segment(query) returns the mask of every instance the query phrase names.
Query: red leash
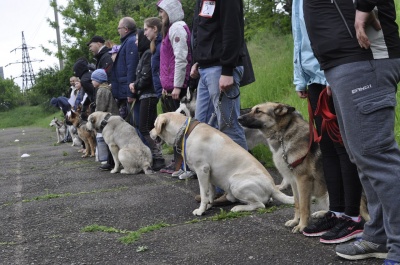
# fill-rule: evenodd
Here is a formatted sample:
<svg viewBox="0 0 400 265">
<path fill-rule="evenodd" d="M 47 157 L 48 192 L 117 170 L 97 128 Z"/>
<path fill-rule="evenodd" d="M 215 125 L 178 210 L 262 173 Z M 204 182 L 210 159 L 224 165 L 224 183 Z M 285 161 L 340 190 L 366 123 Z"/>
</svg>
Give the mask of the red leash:
<svg viewBox="0 0 400 265">
<path fill-rule="evenodd" d="M 331 111 L 333 108 L 333 102 L 332 97 L 327 94 L 327 88 L 325 88 L 320 94 L 316 110 L 314 114 L 316 116 L 321 116 L 323 120 L 322 121 L 320 136 L 318 138 L 314 138 L 315 142 L 319 143 L 321 139 L 324 132 L 326 131 L 329 136 L 333 141 L 338 143 L 343 144 L 343 140 L 342 139 L 337 121 L 336 115 Z M 314 135 L 318 134 L 314 127 Z"/>
</svg>

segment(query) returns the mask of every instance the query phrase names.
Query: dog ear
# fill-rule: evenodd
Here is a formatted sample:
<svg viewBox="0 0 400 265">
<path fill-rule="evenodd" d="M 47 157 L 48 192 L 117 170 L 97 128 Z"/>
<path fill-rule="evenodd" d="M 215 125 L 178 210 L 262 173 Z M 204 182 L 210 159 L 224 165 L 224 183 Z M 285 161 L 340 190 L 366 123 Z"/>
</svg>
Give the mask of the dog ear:
<svg viewBox="0 0 400 265">
<path fill-rule="evenodd" d="M 275 109 L 274 111 L 275 115 L 280 116 L 282 116 L 286 114 L 289 114 L 295 111 L 295 108 L 289 105 L 283 104 L 279 104 Z"/>
<path fill-rule="evenodd" d="M 167 119 L 165 115 L 161 114 L 160 114 L 157 118 L 155 122 L 155 130 L 158 136 L 159 135 L 160 135 L 164 125 L 167 123 Z"/>
</svg>

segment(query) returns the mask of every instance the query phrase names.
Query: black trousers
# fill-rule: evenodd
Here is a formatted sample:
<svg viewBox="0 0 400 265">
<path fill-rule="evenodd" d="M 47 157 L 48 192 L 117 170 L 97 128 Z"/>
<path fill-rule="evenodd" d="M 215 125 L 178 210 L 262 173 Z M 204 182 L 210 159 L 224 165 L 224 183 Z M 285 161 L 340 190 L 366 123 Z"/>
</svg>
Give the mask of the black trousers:
<svg viewBox="0 0 400 265">
<path fill-rule="evenodd" d="M 322 152 L 324 174 L 329 195 L 330 211 L 343 212 L 349 216 L 358 216 L 359 212 L 362 189 L 361 183 L 359 179 L 356 165 L 351 162 L 344 146 L 337 142 L 333 142 L 327 133 L 325 132 L 322 137 L 320 144 L 321 154 Z M 313 112 L 315 112 L 320 94 L 325 87 L 325 85 L 315 84 L 308 85 L 308 94 Z M 315 124 L 318 132 L 321 132 L 322 117 L 314 117 Z"/>
</svg>

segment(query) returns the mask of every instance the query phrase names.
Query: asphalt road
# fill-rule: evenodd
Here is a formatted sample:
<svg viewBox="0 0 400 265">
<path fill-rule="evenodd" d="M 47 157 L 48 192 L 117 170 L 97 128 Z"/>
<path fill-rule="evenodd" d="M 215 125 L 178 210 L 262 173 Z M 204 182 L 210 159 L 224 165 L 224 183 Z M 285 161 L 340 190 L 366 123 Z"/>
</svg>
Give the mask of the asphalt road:
<svg viewBox="0 0 400 265">
<path fill-rule="evenodd" d="M 112 174 L 98 170 L 99 163 L 92 158 L 81 158 L 77 148 L 66 144 L 56 145 L 56 136 L 54 129 L 32 128 L 13 128 L 0 131 L 0 264 L 140 264 L 381 264 L 382 260 L 346 261 L 335 256 L 334 245 L 322 245 L 317 238 L 307 238 L 300 234 L 293 234 L 283 224 L 293 216 L 293 207 L 283 207 L 274 202 L 267 206 L 271 211 L 262 213 L 256 212 L 234 219 L 227 218 L 226 214 L 232 206 L 211 209 L 201 218 L 193 216 L 192 211 L 199 205 L 193 198 L 199 191 L 196 178 L 184 181 L 169 178 L 167 174 L 139 175 Z M 280 182 L 274 170 L 270 169 L 278 183 Z"/>
</svg>

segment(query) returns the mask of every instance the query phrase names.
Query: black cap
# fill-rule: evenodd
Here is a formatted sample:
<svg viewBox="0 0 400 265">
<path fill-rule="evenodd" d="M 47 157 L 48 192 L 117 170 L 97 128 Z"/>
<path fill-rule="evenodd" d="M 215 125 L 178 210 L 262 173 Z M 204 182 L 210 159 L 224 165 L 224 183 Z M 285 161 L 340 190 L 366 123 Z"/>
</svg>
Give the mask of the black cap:
<svg viewBox="0 0 400 265">
<path fill-rule="evenodd" d="M 87 44 L 88 47 L 92 42 L 99 42 L 104 44 L 105 42 L 104 38 L 100 36 L 94 36 Z"/>
</svg>

